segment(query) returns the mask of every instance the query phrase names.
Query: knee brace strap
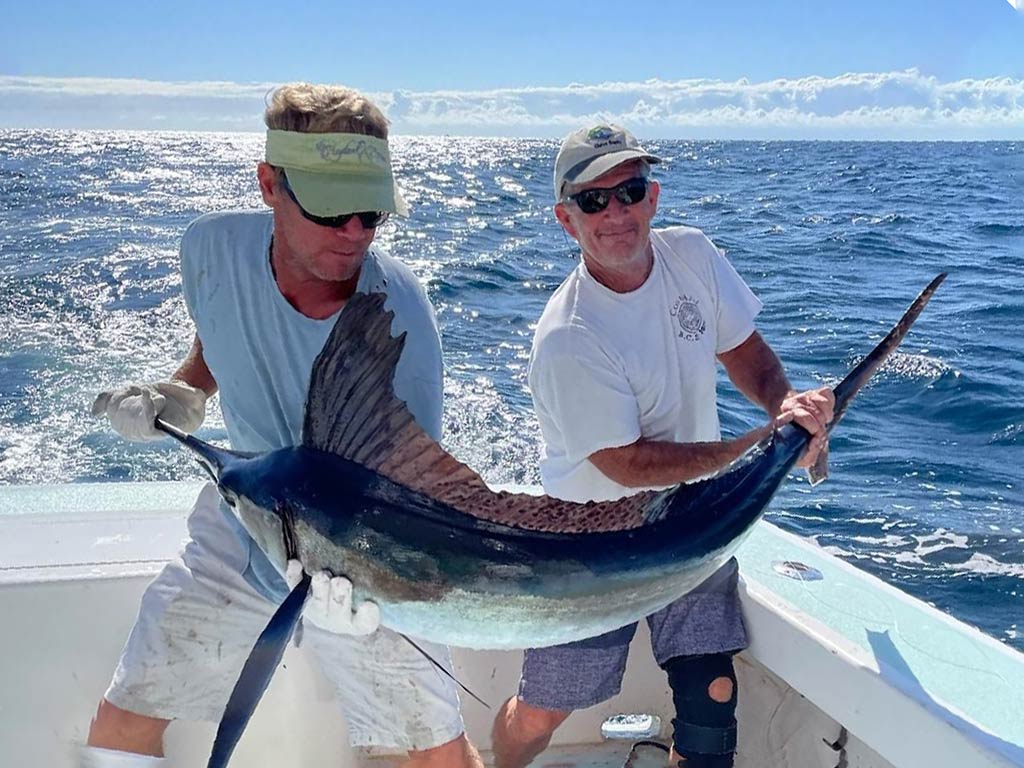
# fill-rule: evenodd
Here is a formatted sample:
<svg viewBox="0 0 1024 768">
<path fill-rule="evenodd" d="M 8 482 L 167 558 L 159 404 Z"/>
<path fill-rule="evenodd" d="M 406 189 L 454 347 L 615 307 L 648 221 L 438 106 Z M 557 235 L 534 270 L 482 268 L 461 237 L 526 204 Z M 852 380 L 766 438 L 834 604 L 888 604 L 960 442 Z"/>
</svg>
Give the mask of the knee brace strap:
<svg viewBox="0 0 1024 768">
<path fill-rule="evenodd" d="M 686 766 L 732 766 L 732 754 L 736 747 L 736 726 L 735 713 L 737 700 L 736 682 L 731 653 L 720 653 L 696 656 L 674 657 L 664 664 L 672 692 L 676 716 L 673 721 L 675 749 L 680 755 L 687 758 Z M 710 697 L 709 686 L 718 678 L 726 678 L 732 683 L 732 694 L 728 702 L 719 702 Z"/>
</svg>

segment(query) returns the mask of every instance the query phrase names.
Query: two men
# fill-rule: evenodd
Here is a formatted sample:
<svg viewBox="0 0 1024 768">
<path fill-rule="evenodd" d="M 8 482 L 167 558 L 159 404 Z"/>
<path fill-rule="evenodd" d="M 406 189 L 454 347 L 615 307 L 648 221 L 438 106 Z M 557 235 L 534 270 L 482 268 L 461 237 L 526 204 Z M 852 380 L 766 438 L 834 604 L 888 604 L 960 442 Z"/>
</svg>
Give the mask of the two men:
<svg viewBox="0 0 1024 768">
<path fill-rule="evenodd" d="M 155 416 L 191 432 L 202 423 L 206 398 L 217 390 L 233 449 L 265 452 L 299 443 L 311 366 L 348 299 L 356 292 L 386 292 L 395 332 L 409 334 L 395 374 L 395 391 L 430 436 L 440 439 L 443 371 L 439 336 L 433 311 L 421 285 L 406 266 L 372 245 L 378 227 L 391 214 L 407 213 L 392 176 L 386 118 L 370 100 L 346 88 L 293 84 L 276 89 L 266 110 L 267 158 L 256 168 L 260 192 L 271 212 L 230 212 L 203 216 L 190 225 L 181 242 L 182 286 L 196 332 L 193 347 L 171 381 L 137 385 L 99 395 L 93 412 L 106 414 L 117 431 L 132 439 L 155 439 Z M 168 566 L 145 592 L 138 618 L 92 726 L 82 760 L 89 768 L 160 766 L 163 732 L 174 718 L 218 721 L 246 656 L 288 588 L 283 577 L 250 538 L 211 485 L 202 490 L 189 519 L 190 539 L 180 559 Z M 348 582 L 319 577 L 306 610 L 306 642 L 313 648 L 346 713 L 353 744 L 408 751 L 410 767 L 480 768 L 480 758 L 465 736 L 455 686 L 399 635 L 378 627 L 375 605 L 350 610 Z M 448 649 L 422 642 L 429 655 L 450 664 Z"/>
<path fill-rule="evenodd" d="M 809 467 L 826 443 L 824 427 L 832 418 L 834 399 L 828 388 L 795 394 L 776 355 L 756 330 L 754 320 L 762 306 L 721 253 L 699 230 L 683 227 L 652 231 L 660 187 L 650 176 L 650 164 L 660 162 L 621 127 L 604 125 L 573 132 L 561 145 L 554 170 L 555 213 L 562 226 L 581 246 L 581 262 L 550 298 L 536 330 L 528 377 L 542 436 L 541 476 L 547 494 L 574 501 L 608 500 L 696 479 L 726 466 L 782 422 L 793 420 L 815 435 L 800 464 Z M 648 618 L 656 660 L 667 674 L 675 705 L 672 763 L 694 768 L 726 768 L 734 763 L 736 690 L 732 656 L 747 645 L 737 592 L 737 567 L 734 559 L 686 596 Z M 618 693 L 635 624 L 593 639 L 526 652 L 518 696 L 505 703 L 494 724 L 496 768 L 522 768 L 546 747 L 553 732 L 574 710 L 594 705 Z M 736 387 L 770 416 L 770 423 L 731 440 L 721 440 L 716 401 L 716 364 L 720 361 Z"/>
<path fill-rule="evenodd" d="M 570 135 L 555 162 L 556 216 L 582 248 L 581 264 L 553 296 L 538 327 L 529 378 L 545 444 L 541 473 L 548 494 L 578 501 L 609 499 L 696 478 L 722 468 L 781 421 L 793 419 L 817 435 L 803 462 L 810 463 L 823 444 L 832 406 L 828 390 L 793 394 L 777 358 L 753 327 L 760 304 L 713 245 L 695 229 L 650 230 L 660 188 L 649 177 L 650 156 L 625 130 L 604 126 Z M 200 425 L 207 395 L 218 390 L 233 448 L 260 452 L 298 443 L 310 367 L 347 299 L 356 291 L 386 291 L 397 332 L 409 331 L 394 387 L 427 432 L 439 438 L 442 372 L 436 323 L 422 289 L 407 268 L 371 246 L 377 225 L 405 208 L 391 177 L 386 120 L 369 101 L 345 89 L 287 86 L 277 90 L 267 111 L 267 162 L 258 165 L 259 188 L 273 214 L 222 213 L 194 221 L 181 242 L 183 289 L 197 331 L 193 348 L 172 380 L 102 394 L 96 405 L 125 436 L 150 439 L 155 415 L 191 432 Z M 247 652 L 287 589 L 283 580 L 208 486 L 202 493 L 189 520 L 191 540 L 180 561 L 169 566 L 147 591 L 134 629 L 92 727 L 84 760 L 89 766 L 158 766 L 164 731 L 172 718 L 218 719 Z M 455 689 L 399 637 L 377 626 L 372 607 L 328 611 L 346 584 L 322 580 L 306 618 L 327 630 L 306 633 L 347 711 L 353 743 L 407 749 L 411 765 L 479 766 L 479 757 L 464 736 Z M 747 643 L 736 596 L 736 565 L 732 562 L 693 592 L 649 619 L 657 661 L 666 669 L 676 702 L 675 745 L 693 767 L 730 765 L 734 739 L 735 682 L 730 655 Z M 494 726 L 498 767 L 525 766 L 572 710 L 598 703 L 618 691 L 633 626 L 591 640 L 527 653 L 519 696 L 507 702 Z M 773 423 L 732 440 L 720 441 L 715 396 L 715 360 L 720 360 L 738 388 L 774 418 Z M 446 648 L 429 648 L 432 655 L 447 659 Z"/>
</svg>

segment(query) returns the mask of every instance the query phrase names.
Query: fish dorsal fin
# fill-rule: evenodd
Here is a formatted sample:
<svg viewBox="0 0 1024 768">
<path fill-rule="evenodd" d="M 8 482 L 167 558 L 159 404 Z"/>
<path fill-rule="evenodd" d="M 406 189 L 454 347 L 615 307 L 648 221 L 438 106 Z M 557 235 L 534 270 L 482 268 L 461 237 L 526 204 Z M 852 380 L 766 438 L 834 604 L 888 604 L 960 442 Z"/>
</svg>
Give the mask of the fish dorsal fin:
<svg viewBox="0 0 1024 768">
<path fill-rule="evenodd" d="M 396 338 L 391 336 L 390 329 L 393 312 L 383 310 L 384 294 L 355 294 L 346 304 L 324 346 L 314 363 L 307 397 L 302 444 L 365 464 L 366 454 L 375 455 L 374 444 L 381 440 L 387 441 L 415 422 L 404 403 L 394 397 L 391 381 L 405 342 L 405 333 Z"/>
<path fill-rule="evenodd" d="M 345 306 L 313 367 L 303 430 L 303 445 L 352 460 L 402 485 L 433 498 L 473 517 L 509 526 L 554 533 L 576 533 L 621 530 L 642 526 L 651 516 L 651 506 L 661 494 L 645 493 L 613 502 L 572 503 L 550 497 L 492 491 L 476 472 L 449 454 L 418 425 L 405 404 L 393 394 L 393 375 L 405 342 L 405 334 L 392 338 L 390 330 L 393 312 L 384 310 L 384 294 L 355 294 Z"/>
</svg>

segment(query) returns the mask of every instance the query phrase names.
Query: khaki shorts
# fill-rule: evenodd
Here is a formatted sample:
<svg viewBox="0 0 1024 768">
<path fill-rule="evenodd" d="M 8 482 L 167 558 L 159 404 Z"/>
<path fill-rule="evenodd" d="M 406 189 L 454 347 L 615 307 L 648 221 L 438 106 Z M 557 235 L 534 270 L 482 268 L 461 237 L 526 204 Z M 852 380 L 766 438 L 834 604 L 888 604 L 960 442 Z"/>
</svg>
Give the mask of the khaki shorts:
<svg viewBox="0 0 1024 768">
<path fill-rule="evenodd" d="M 218 722 L 244 662 L 277 606 L 256 592 L 241 576 L 248 563 L 248 544 L 240 540 L 223 515 L 215 487 L 209 484 L 201 491 L 188 521 L 191 538 L 179 560 L 169 564 L 145 591 L 139 613 L 105 697 L 116 706 L 141 715 L 168 720 L 183 719 Z M 459 737 L 464 732 L 456 686 L 400 636 L 383 627 L 366 638 L 332 634 L 305 623 L 302 643 L 314 652 L 345 713 L 352 745 L 404 751 L 434 748 Z M 451 671 L 451 654 L 446 647 L 416 640 L 424 650 Z"/>
</svg>

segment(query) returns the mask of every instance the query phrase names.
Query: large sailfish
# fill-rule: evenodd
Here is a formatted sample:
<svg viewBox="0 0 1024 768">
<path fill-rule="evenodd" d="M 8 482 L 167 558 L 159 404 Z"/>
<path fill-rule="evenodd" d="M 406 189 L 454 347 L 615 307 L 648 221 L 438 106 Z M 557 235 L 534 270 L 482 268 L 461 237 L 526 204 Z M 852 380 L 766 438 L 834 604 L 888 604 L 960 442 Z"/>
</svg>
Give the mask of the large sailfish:
<svg viewBox="0 0 1024 768">
<path fill-rule="evenodd" d="M 238 453 L 213 446 L 157 421 L 160 427 L 193 451 L 253 538 L 283 572 L 288 559 L 299 559 L 307 574 L 324 569 L 352 580 L 355 599 L 377 602 L 384 626 L 408 635 L 462 647 L 495 649 L 546 646 L 601 634 L 657 611 L 699 584 L 734 553 L 809 442 L 809 433 L 793 423 L 784 425 L 713 477 L 615 501 L 578 504 L 547 497 L 492 491 L 477 473 L 451 456 L 416 424 L 404 403 L 395 397 L 391 381 L 405 338 L 390 336 L 392 313 L 385 311 L 383 294 L 358 294 L 348 301 L 314 366 L 306 406 L 302 444 L 258 455 Z M 271 676 L 298 621 L 310 582 L 308 574 L 289 595 L 257 642 L 231 697 L 209 765 L 223 767 Z M 944 278 L 944 273 L 934 279 L 885 338 L 835 388 L 835 426 L 858 391 L 898 345 Z"/>
</svg>

